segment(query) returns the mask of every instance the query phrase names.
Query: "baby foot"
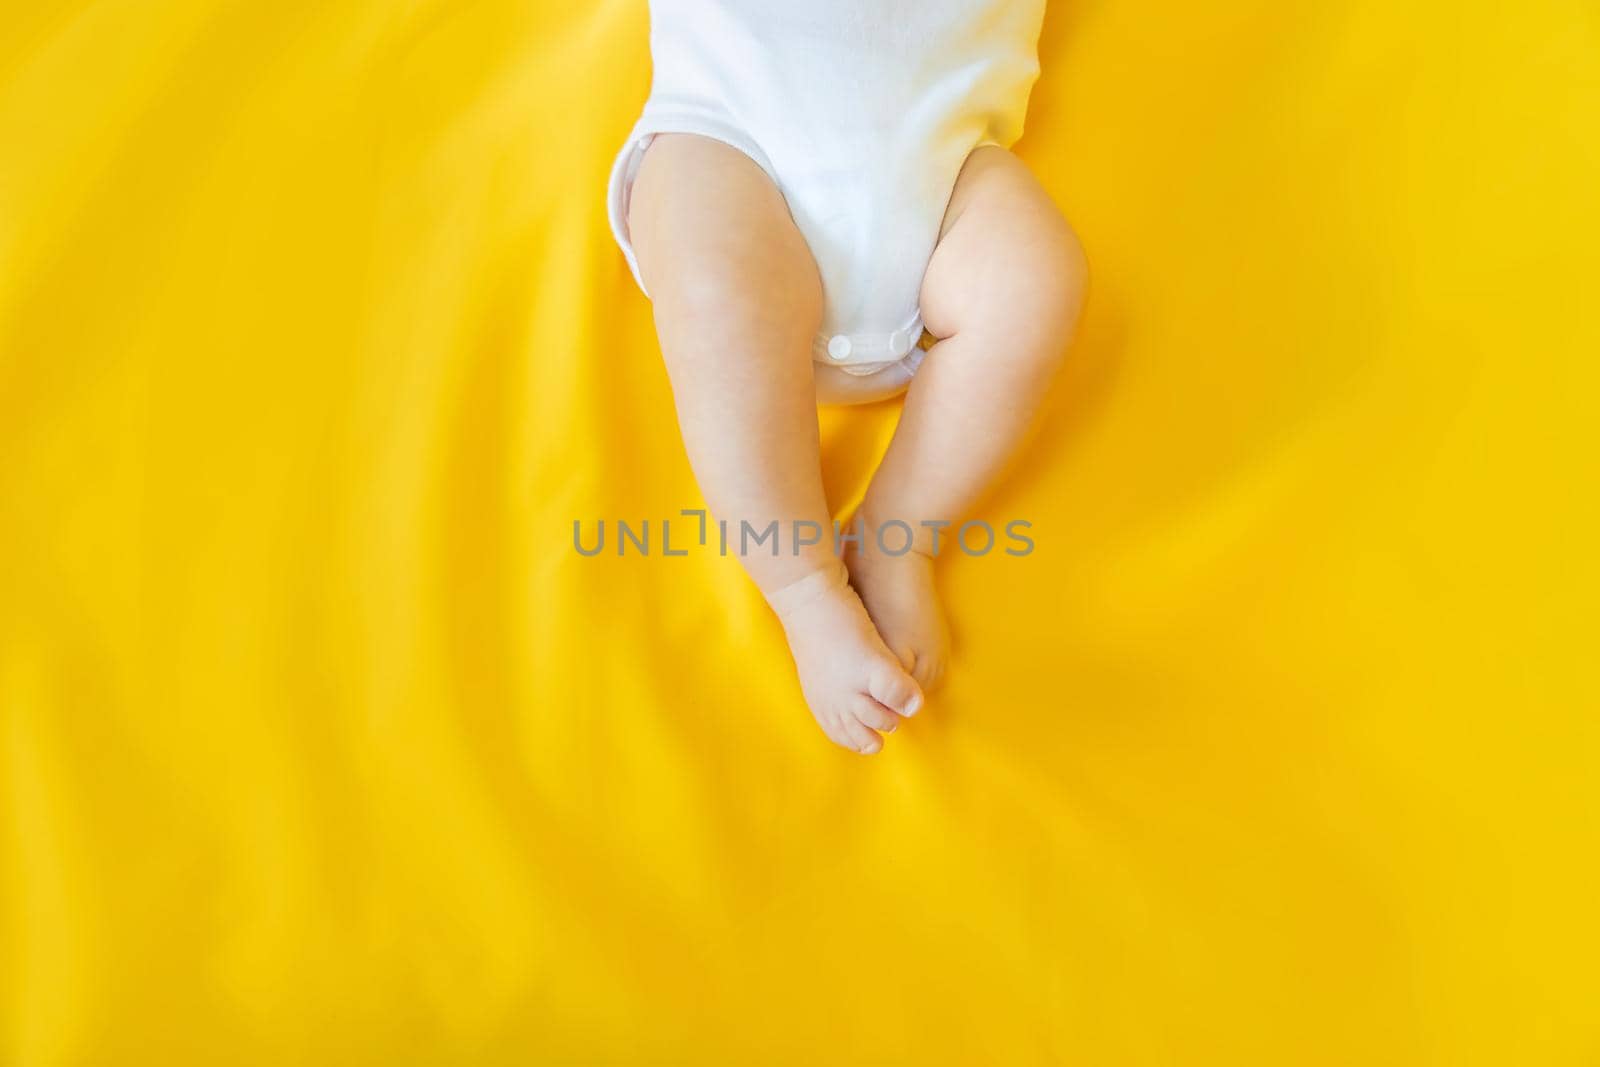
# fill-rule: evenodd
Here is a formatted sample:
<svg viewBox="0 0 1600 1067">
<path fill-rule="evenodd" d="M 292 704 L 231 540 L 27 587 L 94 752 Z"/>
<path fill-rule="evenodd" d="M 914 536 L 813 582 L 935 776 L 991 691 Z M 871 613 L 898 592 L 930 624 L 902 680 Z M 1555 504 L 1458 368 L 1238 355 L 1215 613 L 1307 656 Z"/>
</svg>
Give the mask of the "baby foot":
<svg viewBox="0 0 1600 1067">
<path fill-rule="evenodd" d="M 889 555 L 874 546 L 863 552 L 852 547 L 845 559 L 851 579 L 886 646 L 895 654 L 923 690 L 932 690 L 942 679 L 948 657 L 949 639 L 945 615 L 935 589 L 932 557 L 913 550 L 898 556 Z"/>
<path fill-rule="evenodd" d="M 923 702 L 920 689 L 883 643 L 855 591 L 850 586 L 844 565 L 832 560 L 832 566 L 788 586 L 767 598 L 783 624 L 807 703 L 825 734 L 839 745 L 867 755 L 882 749 L 883 739 L 876 731 L 894 732 L 900 717 L 913 716 Z"/>
</svg>

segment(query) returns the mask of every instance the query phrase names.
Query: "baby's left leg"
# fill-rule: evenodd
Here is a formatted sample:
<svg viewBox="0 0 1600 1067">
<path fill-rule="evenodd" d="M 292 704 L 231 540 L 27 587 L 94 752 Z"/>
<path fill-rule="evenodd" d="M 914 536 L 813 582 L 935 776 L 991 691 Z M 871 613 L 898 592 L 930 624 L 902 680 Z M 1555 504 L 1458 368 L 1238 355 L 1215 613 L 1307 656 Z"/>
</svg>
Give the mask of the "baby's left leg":
<svg viewBox="0 0 1600 1067">
<path fill-rule="evenodd" d="M 629 228 L 652 303 L 687 454 L 711 513 L 728 524 L 728 543 L 782 621 L 807 703 L 828 737 L 848 748 L 869 754 L 883 747 L 880 735 L 917 710 L 922 695 L 877 634 L 830 543 L 831 522 L 820 471 L 812 345 L 822 311 L 822 290 L 815 262 L 778 189 L 748 155 L 719 141 L 691 134 L 662 134 L 653 140 L 638 170 L 631 197 Z M 749 542 L 746 526 L 760 539 Z"/>
<path fill-rule="evenodd" d="M 986 146 L 971 154 L 952 193 L 942 236 L 928 266 L 921 292 L 921 310 L 929 332 L 941 339 L 931 347 L 911 384 L 897 431 L 864 499 L 861 514 L 870 529 L 899 520 L 914 531 L 912 550 L 896 558 L 879 551 L 874 537 L 847 558 L 852 580 L 886 643 L 925 688 L 935 684 L 943 673 L 948 644 L 943 614 L 934 591 L 932 568 L 934 529 L 920 525 L 925 521 L 950 521 L 943 545 L 1018 447 L 1032 425 L 1048 385 L 1062 359 L 1081 307 L 1088 273 L 1076 236 L 1026 167 L 1006 150 Z M 898 529 L 885 533 L 884 542 L 897 548 L 904 535 Z"/>
</svg>

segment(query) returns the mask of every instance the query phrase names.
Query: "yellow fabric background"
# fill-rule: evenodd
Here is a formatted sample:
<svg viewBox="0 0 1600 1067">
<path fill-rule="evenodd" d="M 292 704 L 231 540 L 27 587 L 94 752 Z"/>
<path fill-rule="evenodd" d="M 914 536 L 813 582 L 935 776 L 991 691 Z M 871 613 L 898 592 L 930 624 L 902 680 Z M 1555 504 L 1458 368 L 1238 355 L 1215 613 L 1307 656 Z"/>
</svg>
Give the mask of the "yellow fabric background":
<svg viewBox="0 0 1600 1067">
<path fill-rule="evenodd" d="M 250 4 L 84 0 L 5 6 L 0 41 L 0 1059 L 9 1064 L 531 1063 L 1593 1064 L 1600 1061 L 1595 860 L 1600 824 L 1593 644 L 1600 191 L 1600 21 L 1591 2 L 1055 4 L 1022 153 L 1082 232 L 1096 271 L 1088 318 L 1044 435 L 983 514 L 1034 522 L 1034 555 L 951 561 L 944 572 L 959 642 L 949 687 L 873 761 L 828 747 L 802 707 L 777 629 L 730 559 L 577 558 L 572 520 L 656 519 L 696 505 L 648 315 L 604 227 L 602 183 L 649 82 L 643 0 L 326 0 Z M 893 425 L 891 406 L 825 419 L 829 489 L 847 508 Z"/>
</svg>

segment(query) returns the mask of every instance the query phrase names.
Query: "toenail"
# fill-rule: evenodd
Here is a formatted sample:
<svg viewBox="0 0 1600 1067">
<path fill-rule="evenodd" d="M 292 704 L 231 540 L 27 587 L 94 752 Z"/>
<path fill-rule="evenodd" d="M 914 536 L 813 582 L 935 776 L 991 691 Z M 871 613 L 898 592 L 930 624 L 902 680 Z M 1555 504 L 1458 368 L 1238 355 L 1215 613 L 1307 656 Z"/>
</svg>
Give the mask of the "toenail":
<svg viewBox="0 0 1600 1067">
<path fill-rule="evenodd" d="M 911 717 L 920 709 L 922 702 L 922 696 L 919 694 L 913 696 L 907 703 L 903 714 L 907 717 Z"/>
</svg>

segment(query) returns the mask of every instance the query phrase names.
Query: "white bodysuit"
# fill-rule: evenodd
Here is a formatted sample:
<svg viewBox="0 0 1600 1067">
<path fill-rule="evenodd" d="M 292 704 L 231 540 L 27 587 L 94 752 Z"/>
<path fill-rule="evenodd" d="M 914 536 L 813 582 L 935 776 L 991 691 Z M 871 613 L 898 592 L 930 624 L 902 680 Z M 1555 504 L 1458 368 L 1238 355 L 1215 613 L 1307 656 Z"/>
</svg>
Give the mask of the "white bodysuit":
<svg viewBox="0 0 1600 1067">
<path fill-rule="evenodd" d="M 1038 73 L 1037 46 L 1045 0 L 650 0 L 653 91 L 613 167 L 609 189 L 609 221 L 637 281 L 640 276 L 627 231 L 628 199 L 640 159 L 655 133 L 695 133 L 727 143 L 749 156 L 775 182 L 816 261 L 824 290 L 823 320 L 813 357 L 859 375 L 897 367 L 908 377 L 921 359 L 919 292 L 954 183 L 970 151 L 985 144 L 1009 147 L 1020 136 L 1029 93 Z"/>
</svg>

